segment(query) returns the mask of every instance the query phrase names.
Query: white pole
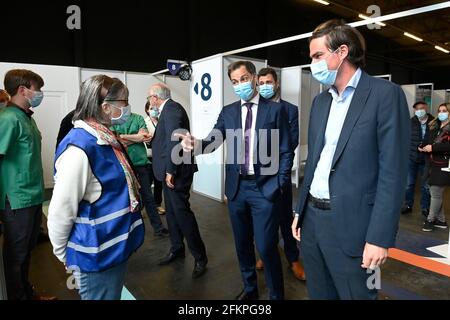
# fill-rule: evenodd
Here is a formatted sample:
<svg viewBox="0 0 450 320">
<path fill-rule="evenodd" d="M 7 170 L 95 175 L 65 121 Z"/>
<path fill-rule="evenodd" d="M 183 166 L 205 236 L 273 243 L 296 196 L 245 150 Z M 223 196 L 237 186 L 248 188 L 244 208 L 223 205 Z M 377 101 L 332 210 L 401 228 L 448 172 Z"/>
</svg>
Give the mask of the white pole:
<svg viewBox="0 0 450 320">
<path fill-rule="evenodd" d="M 376 18 L 372 18 L 366 19 L 348 24 L 353 27 L 363 26 L 379 22 L 391 20 L 409 16 L 447 8 L 450 8 L 450 1 L 446 1 L 441 3 L 422 7 L 382 16 Z M 259 49 L 280 44 L 299 40 L 303 39 L 308 38 L 313 34 L 311 32 L 306 33 L 281 39 L 276 40 L 231 51 L 223 53 L 224 56 L 233 55 L 248 51 Z"/>
<path fill-rule="evenodd" d="M 155 76 L 161 74 L 163 74 L 170 71 L 168 70 L 170 69 L 163 69 L 165 70 L 161 70 L 153 73 L 150 75 Z"/>
</svg>

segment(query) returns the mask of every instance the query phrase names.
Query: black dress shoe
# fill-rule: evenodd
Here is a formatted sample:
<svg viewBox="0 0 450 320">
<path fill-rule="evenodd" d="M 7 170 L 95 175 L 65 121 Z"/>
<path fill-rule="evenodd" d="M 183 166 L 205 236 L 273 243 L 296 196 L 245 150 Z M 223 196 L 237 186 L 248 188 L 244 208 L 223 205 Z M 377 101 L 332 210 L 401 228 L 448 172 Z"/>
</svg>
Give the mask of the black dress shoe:
<svg viewBox="0 0 450 320">
<path fill-rule="evenodd" d="M 244 289 L 235 299 L 236 300 L 258 300 L 259 298 L 259 296 L 258 291 L 254 291 L 250 293 L 246 293 Z"/>
<path fill-rule="evenodd" d="M 174 253 L 170 252 L 166 257 L 161 260 L 160 259 L 159 265 L 165 265 L 169 264 L 179 258 L 184 258 L 185 256 L 185 252 L 183 251 Z"/>
<path fill-rule="evenodd" d="M 155 231 L 155 236 L 158 237 L 167 237 L 169 235 L 169 231 L 165 228 L 162 228 L 160 231 L 156 232 Z"/>
<path fill-rule="evenodd" d="M 206 268 L 208 261 L 208 259 L 207 259 L 200 261 L 196 261 L 193 271 L 192 276 L 193 279 L 199 278 L 201 276 L 206 272 L 207 268 Z"/>
<path fill-rule="evenodd" d="M 407 214 L 412 212 L 412 207 L 406 206 L 406 205 L 401 208 L 401 213 L 403 214 Z"/>
</svg>

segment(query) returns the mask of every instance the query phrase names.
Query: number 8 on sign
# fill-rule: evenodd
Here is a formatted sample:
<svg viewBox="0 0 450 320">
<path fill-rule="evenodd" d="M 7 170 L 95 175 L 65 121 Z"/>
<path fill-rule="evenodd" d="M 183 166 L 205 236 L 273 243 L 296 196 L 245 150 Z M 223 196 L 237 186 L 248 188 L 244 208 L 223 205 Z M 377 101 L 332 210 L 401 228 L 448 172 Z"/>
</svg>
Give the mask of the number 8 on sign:
<svg viewBox="0 0 450 320">
<path fill-rule="evenodd" d="M 212 94 L 212 90 L 210 86 L 211 82 L 211 75 L 208 73 L 207 73 L 202 76 L 201 83 L 202 84 L 201 97 L 204 101 L 207 101 L 211 98 Z"/>
</svg>

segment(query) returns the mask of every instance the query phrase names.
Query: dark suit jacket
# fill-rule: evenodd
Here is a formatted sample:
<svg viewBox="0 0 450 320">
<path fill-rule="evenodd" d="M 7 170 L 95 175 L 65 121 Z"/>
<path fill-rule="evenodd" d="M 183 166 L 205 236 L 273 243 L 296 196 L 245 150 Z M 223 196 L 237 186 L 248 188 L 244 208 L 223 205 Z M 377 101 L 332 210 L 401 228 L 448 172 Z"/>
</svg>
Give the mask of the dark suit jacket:
<svg viewBox="0 0 450 320">
<path fill-rule="evenodd" d="M 71 130 L 74 126 L 72 123 L 73 115 L 74 117 L 75 110 L 72 110 L 70 113 L 65 116 L 61 122 L 60 127 L 57 138 L 57 142 L 56 146 L 57 148 L 60 143 Z"/>
<path fill-rule="evenodd" d="M 167 173 L 177 176 L 188 176 L 197 171 L 197 167 L 191 154 L 184 154 L 181 147 L 179 139 L 172 138 L 176 130 L 184 134 L 190 130 L 189 118 L 184 108 L 178 103 L 172 100 L 168 100 L 165 105 L 159 119 L 152 141 L 152 155 L 153 161 L 152 165 L 155 176 L 159 181 L 164 181 Z M 173 150 L 179 150 L 178 154 L 184 159 L 182 163 L 175 162 L 171 155 Z"/>
<path fill-rule="evenodd" d="M 290 175 L 293 158 L 293 153 L 291 149 L 291 142 L 287 115 L 285 110 L 281 104 L 267 100 L 260 97 L 255 128 L 257 133 L 262 129 L 266 129 L 258 140 L 258 133 L 255 137 L 256 152 L 254 157 L 255 161 L 254 168 L 258 186 L 265 197 L 273 202 L 280 195 L 282 191 L 290 182 Z M 209 153 L 214 151 L 221 145 L 223 141 L 219 141 L 216 135 L 218 132 L 226 142 L 227 149 L 225 193 L 228 199 L 233 200 L 237 193 L 239 184 L 243 150 L 242 132 L 237 134 L 235 130 L 242 129 L 242 121 L 241 100 L 224 107 L 219 115 L 217 122 L 210 134 L 202 142 L 202 147 L 203 153 Z M 271 148 L 272 147 L 271 140 L 272 134 L 271 129 L 279 129 L 279 153 L 271 154 Z M 271 162 L 266 161 L 260 157 L 260 150 L 264 140 L 268 143 L 267 152 L 261 152 L 263 155 L 274 156 Z M 274 165 L 276 169 L 272 174 L 267 174 L 266 170 Z"/>
<path fill-rule="evenodd" d="M 405 191 L 409 155 L 410 129 L 409 113 L 405 95 L 400 87 L 388 81 L 372 77 L 363 72 L 356 89 L 341 132 L 331 168 L 329 183 L 332 210 L 336 213 L 336 231 L 341 248 L 349 255 L 357 257 L 362 256 L 364 246 L 366 242 L 385 248 L 393 247 L 398 229 L 399 215 Z M 301 227 L 303 214 L 306 210 L 307 199 L 314 175 L 324 144 L 324 138 L 332 97 L 329 91 L 324 91 L 313 100 L 309 126 L 308 147 L 309 149 L 304 178 L 296 211 L 300 215 L 298 227 Z"/>
<path fill-rule="evenodd" d="M 299 112 L 298 107 L 286 101 L 281 99 L 280 102 L 285 108 L 288 116 L 289 122 L 290 131 L 291 143 L 291 147 L 293 153 L 297 147 L 299 143 Z"/>
</svg>

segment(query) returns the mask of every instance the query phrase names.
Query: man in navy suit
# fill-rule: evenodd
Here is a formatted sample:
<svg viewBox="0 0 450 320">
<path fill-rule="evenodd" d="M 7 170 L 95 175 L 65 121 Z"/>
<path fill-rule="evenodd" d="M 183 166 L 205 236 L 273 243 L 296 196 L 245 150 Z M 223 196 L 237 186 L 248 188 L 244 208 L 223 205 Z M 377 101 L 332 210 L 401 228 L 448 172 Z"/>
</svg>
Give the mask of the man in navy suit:
<svg viewBox="0 0 450 320">
<path fill-rule="evenodd" d="M 290 183 L 290 171 L 293 159 L 289 132 L 288 119 L 284 108 L 280 104 L 261 98 L 256 89 L 257 83 L 256 69 L 252 62 L 245 61 L 237 61 L 228 66 L 228 75 L 240 100 L 223 108 L 213 130 L 202 142 L 189 135 L 180 135 L 183 139 L 182 144 L 186 151 L 195 149 L 197 153 L 209 153 L 215 150 L 226 140 L 227 155 L 225 193 L 227 197 L 230 216 L 240 268 L 244 283 L 244 290 L 235 298 L 239 300 L 253 300 L 259 297 L 255 265 L 256 261 L 254 247 L 254 241 L 265 266 L 266 285 L 269 289 L 269 298 L 273 300 L 284 298 L 284 288 L 281 263 L 277 247 L 280 216 L 275 207 L 279 198 Z"/>
<path fill-rule="evenodd" d="M 405 95 L 400 87 L 388 81 L 372 77 L 361 70 L 365 61 L 365 40 L 358 31 L 338 20 L 332 20 L 322 24 L 316 28 L 310 40 L 311 73 L 322 84 L 332 87 L 320 94 L 313 100 L 309 124 L 308 143 L 309 149 L 304 178 L 292 227 L 294 236 L 301 241 L 301 250 L 307 278 L 308 293 L 311 299 L 377 299 L 377 278 L 380 274 L 379 267 L 387 260 L 389 248 L 394 246 L 398 228 L 401 204 L 405 194 L 410 133 L 409 113 Z"/>
<path fill-rule="evenodd" d="M 160 261 L 160 265 L 166 265 L 179 258 L 184 258 L 185 254 L 184 238 L 195 260 L 192 277 L 197 278 L 204 274 L 208 260 L 205 247 L 201 237 L 195 215 L 191 209 L 189 201 L 193 176 L 197 169 L 192 157 L 188 157 L 187 161 L 177 161 L 187 159 L 180 149 L 179 159 L 175 159 L 173 154 L 180 142 L 174 137 L 174 133 L 181 131 L 188 132 L 190 128 L 189 119 L 185 110 L 180 104 L 171 99 L 170 89 L 165 84 L 157 84 L 150 88 L 148 99 L 151 108 L 159 110 L 160 115 L 159 122 L 156 128 L 152 142 L 153 160 L 152 167 L 156 179 L 163 182 L 163 188 L 166 207 L 166 216 L 171 242 L 171 248 L 169 254 Z"/>
<path fill-rule="evenodd" d="M 298 107 L 282 99 L 281 98 L 281 90 L 276 71 L 272 68 L 268 67 L 260 70 L 258 74 L 259 93 L 263 97 L 282 104 L 286 110 L 288 116 L 291 140 L 291 150 L 294 154 L 299 142 L 299 116 Z M 293 237 L 291 227 L 293 219 L 292 190 L 292 184 L 287 185 L 287 192 L 283 194 L 278 203 L 281 216 L 280 228 L 284 243 L 284 252 L 289 265 L 295 277 L 299 280 L 305 280 L 305 275 L 304 270 L 299 261 L 299 251 L 297 246 L 297 242 Z M 262 260 L 257 260 L 256 269 L 263 269 L 264 267 Z"/>
</svg>

